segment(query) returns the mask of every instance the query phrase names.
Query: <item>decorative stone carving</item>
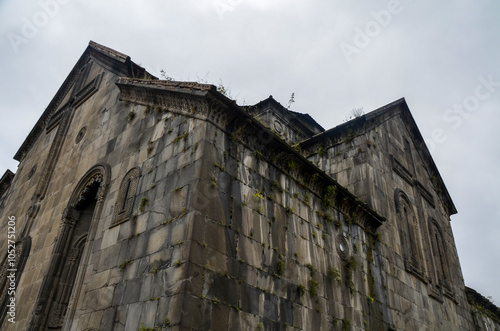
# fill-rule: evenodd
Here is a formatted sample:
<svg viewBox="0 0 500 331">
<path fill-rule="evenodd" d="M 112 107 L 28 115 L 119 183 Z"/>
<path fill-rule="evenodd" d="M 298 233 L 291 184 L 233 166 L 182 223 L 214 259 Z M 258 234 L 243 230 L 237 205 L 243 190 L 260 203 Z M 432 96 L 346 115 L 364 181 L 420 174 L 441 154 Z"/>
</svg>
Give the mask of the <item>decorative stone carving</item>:
<svg viewBox="0 0 500 331">
<path fill-rule="evenodd" d="M 401 190 L 397 189 L 395 192 L 395 206 L 399 222 L 398 224 L 405 265 L 406 270 L 412 273 L 420 279 L 425 282 L 427 281 L 424 274 L 423 269 L 422 253 L 420 245 L 421 239 L 417 218 L 416 217 L 411 203 L 407 195 Z"/>
<path fill-rule="evenodd" d="M 134 202 L 135 194 L 138 184 L 138 180 L 140 176 L 140 170 L 137 166 L 128 172 L 124 177 L 121 183 L 116 202 L 114 207 L 114 211 L 113 218 L 111 226 L 115 226 L 128 220 L 132 214 L 132 210 Z"/>
<path fill-rule="evenodd" d="M 341 234 L 339 234 L 336 238 L 336 244 L 337 242 L 336 248 L 337 246 L 337 252 L 342 259 L 347 259 L 349 255 L 349 249 L 347 240 L 345 236 Z"/>
<path fill-rule="evenodd" d="M 87 126 L 85 126 L 81 128 L 77 135 L 75 139 L 75 143 L 77 143 L 77 144 L 82 140 L 85 135 L 87 130 Z"/>
<path fill-rule="evenodd" d="M 34 174 L 35 174 L 37 167 L 36 163 L 31 169 L 28 174 L 28 179 L 31 179 Z"/>
</svg>

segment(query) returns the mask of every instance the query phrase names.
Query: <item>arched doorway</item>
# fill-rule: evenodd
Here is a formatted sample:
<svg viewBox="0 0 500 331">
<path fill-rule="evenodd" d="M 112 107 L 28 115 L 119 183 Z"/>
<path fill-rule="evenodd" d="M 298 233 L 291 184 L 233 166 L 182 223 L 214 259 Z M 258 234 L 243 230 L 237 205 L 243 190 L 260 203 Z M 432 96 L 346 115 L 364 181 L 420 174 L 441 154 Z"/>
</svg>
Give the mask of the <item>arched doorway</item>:
<svg viewBox="0 0 500 331">
<path fill-rule="evenodd" d="M 63 214 L 61 227 L 52 254 L 48 273 L 43 280 L 29 329 L 34 330 L 62 330 L 66 322 L 71 320 L 74 313 L 71 302 L 78 302 L 80 288 L 83 281 L 84 267 L 87 263 L 90 254 L 89 245 L 93 240 L 98 221 L 102 210 L 105 193 L 109 184 L 110 176 L 110 167 L 106 164 L 98 164 L 90 169 L 78 183 Z"/>
</svg>

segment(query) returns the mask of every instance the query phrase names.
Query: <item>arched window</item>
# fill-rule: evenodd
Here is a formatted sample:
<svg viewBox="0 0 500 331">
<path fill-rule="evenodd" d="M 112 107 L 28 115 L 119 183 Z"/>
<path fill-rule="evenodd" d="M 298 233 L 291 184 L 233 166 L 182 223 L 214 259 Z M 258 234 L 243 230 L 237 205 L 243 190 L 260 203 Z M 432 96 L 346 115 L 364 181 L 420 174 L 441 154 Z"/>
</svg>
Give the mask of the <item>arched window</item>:
<svg viewBox="0 0 500 331">
<path fill-rule="evenodd" d="M 128 172 L 124 177 L 120 185 L 117 199 L 115 205 L 113 218 L 111 226 L 117 225 L 126 221 L 130 218 L 132 212 L 134 201 L 136 189 L 138 184 L 138 180 L 140 176 L 140 170 L 137 166 Z"/>
<path fill-rule="evenodd" d="M 440 226 L 438 224 L 435 219 L 429 219 L 429 231 L 431 239 L 432 256 L 433 256 L 434 273 L 433 282 L 436 290 L 448 295 L 452 295 L 451 288 L 451 276 L 449 268 L 445 243 Z"/>
<path fill-rule="evenodd" d="M 420 242 L 420 234 L 418 222 L 408 196 L 402 191 L 398 189 L 395 193 L 395 201 L 397 217 L 403 256 L 406 270 L 414 274 L 423 280 L 425 280 L 423 269 L 422 256 Z"/>
</svg>

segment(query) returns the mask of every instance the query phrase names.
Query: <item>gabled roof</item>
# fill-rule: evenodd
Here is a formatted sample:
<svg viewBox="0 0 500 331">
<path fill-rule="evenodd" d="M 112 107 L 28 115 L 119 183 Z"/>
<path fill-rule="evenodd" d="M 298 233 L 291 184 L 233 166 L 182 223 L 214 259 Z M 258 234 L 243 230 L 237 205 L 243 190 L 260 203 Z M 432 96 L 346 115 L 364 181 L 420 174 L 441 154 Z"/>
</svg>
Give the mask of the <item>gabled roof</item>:
<svg viewBox="0 0 500 331">
<path fill-rule="evenodd" d="M 13 158 L 20 162 L 28 152 L 45 128 L 51 115 L 55 112 L 68 92 L 74 84 L 78 74 L 85 64 L 91 59 L 95 60 L 119 76 L 128 77 L 137 77 L 153 79 L 158 79 L 149 73 L 143 68 L 131 61 L 129 56 L 92 41 L 90 41 L 88 46 L 67 77 L 45 110 Z"/>
<path fill-rule="evenodd" d="M 349 132 L 366 131 L 377 125 L 384 120 L 399 114 L 405 123 L 413 143 L 416 147 L 416 151 L 423 161 L 425 165 L 430 177 L 435 179 L 434 184 L 438 190 L 437 191 L 448 210 L 449 216 L 457 213 L 455 206 L 433 159 L 418 128 L 414 119 L 404 98 L 402 98 L 370 112 L 312 137 L 300 143 L 300 147 L 306 150 L 316 144 L 327 142 L 333 143 L 346 136 Z"/>
</svg>

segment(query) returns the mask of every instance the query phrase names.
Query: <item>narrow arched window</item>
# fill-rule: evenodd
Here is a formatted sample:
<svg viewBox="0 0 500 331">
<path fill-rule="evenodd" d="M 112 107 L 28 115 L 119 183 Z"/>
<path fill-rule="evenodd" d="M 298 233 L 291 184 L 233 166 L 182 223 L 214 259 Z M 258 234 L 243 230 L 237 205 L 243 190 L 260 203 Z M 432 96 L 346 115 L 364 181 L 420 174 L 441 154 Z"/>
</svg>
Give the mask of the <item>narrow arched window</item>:
<svg viewBox="0 0 500 331">
<path fill-rule="evenodd" d="M 435 270 L 434 275 L 434 284 L 437 285 L 438 289 L 444 292 L 444 294 L 451 294 L 451 277 L 448 262 L 445 242 L 442 233 L 441 229 L 438 224 L 434 219 L 429 219 L 429 228 L 431 240 L 431 246 L 433 254 L 434 270 Z"/>
<path fill-rule="evenodd" d="M 130 218 L 132 211 L 134 202 L 135 194 L 137 188 L 138 182 L 140 175 L 140 171 L 138 167 L 135 167 L 128 172 L 124 177 L 120 185 L 117 198 L 114 209 L 114 213 L 112 222 L 111 227 L 126 221 Z"/>
<path fill-rule="evenodd" d="M 419 225 L 409 198 L 404 192 L 398 189 L 395 193 L 395 201 L 397 216 L 397 221 L 399 230 L 403 256 L 406 270 L 414 274 L 423 280 L 424 280 L 423 264 L 420 244 L 421 240 Z"/>
</svg>

